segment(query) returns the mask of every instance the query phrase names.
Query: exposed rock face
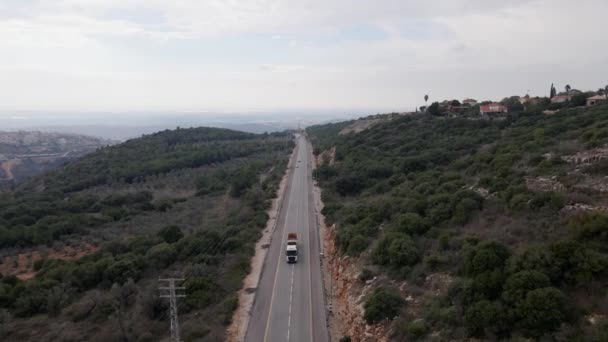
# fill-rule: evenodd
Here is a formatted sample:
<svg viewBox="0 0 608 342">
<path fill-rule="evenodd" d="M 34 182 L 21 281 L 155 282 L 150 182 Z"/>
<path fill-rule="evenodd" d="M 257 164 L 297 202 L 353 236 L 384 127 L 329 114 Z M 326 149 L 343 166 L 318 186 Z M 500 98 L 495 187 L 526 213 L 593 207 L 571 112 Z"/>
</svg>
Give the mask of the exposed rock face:
<svg viewBox="0 0 608 342">
<path fill-rule="evenodd" d="M 328 261 L 328 270 L 331 277 L 331 282 L 330 301 L 332 308 L 332 314 L 330 317 L 330 327 L 333 339 L 336 340 L 343 336 L 350 336 L 353 342 L 361 342 L 384 341 L 385 329 L 383 325 L 367 325 L 363 317 L 364 313 L 363 304 L 364 299 L 373 288 L 375 279 L 367 281 L 362 287 L 357 278 L 360 272 L 360 267 L 355 263 L 353 259 L 347 256 L 340 256 L 337 252 L 335 244 L 335 227 L 331 227 L 324 238 L 324 242 L 327 248 Z"/>
<path fill-rule="evenodd" d="M 599 161 L 603 159 L 608 159 L 608 147 L 602 147 L 604 148 L 599 148 L 587 151 L 582 151 L 570 156 L 563 156 L 562 159 L 567 162 L 575 164 L 588 164 Z"/>
<path fill-rule="evenodd" d="M 608 211 L 608 206 L 597 206 L 579 203 L 575 203 L 570 205 L 566 205 L 564 208 L 565 210 L 578 211 Z"/>
<path fill-rule="evenodd" d="M 537 178 L 526 177 L 525 180 L 527 188 L 533 191 L 542 191 L 546 192 L 550 191 L 559 192 L 563 191 L 566 189 L 564 185 L 557 181 L 555 176 L 550 178 L 542 177 L 535 177 Z"/>
</svg>

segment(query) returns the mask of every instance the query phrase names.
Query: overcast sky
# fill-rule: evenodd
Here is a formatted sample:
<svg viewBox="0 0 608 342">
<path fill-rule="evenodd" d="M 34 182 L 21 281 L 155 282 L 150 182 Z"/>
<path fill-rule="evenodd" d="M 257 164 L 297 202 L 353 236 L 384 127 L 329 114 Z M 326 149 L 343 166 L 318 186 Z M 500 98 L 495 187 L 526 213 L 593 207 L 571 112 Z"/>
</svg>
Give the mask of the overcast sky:
<svg viewBox="0 0 608 342">
<path fill-rule="evenodd" d="M 602 0 L 289 0 L 0 0 L 0 111 L 46 110 L 51 111 L 198 111 L 295 110 L 406 110 L 424 104 L 423 97 L 427 92 L 432 100 L 455 98 L 499 99 L 508 95 L 546 95 L 552 82 L 560 89 L 568 82 L 573 88 L 596 89 L 608 84 L 608 1 Z"/>
</svg>

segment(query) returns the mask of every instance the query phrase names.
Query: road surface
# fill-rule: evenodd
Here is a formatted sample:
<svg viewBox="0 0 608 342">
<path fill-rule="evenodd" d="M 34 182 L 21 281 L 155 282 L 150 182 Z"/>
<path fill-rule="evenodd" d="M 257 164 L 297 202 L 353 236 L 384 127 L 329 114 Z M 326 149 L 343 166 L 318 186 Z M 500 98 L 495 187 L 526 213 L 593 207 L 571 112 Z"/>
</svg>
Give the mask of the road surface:
<svg viewBox="0 0 608 342">
<path fill-rule="evenodd" d="M 303 136 L 296 136 L 296 155 L 293 166 L 289 171 L 289 177 L 283 202 L 258 287 L 245 340 L 249 342 L 271 342 L 282 341 L 305 342 L 328 342 L 328 334 L 320 263 L 319 238 L 313 204 L 311 168 L 311 148 Z M 288 232 L 295 232 L 298 236 L 298 264 L 286 264 L 285 247 Z"/>
</svg>

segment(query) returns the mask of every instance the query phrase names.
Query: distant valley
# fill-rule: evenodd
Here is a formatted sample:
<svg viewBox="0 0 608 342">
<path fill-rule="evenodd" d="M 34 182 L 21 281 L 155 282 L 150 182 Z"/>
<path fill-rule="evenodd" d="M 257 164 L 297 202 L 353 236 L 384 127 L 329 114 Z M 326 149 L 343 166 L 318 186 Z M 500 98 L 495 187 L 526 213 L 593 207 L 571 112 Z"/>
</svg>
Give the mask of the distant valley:
<svg viewBox="0 0 608 342">
<path fill-rule="evenodd" d="M 105 139 L 73 134 L 53 133 L 34 131 L 18 131 L 16 132 L 0 132 L 0 189 L 4 188 L 23 180 L 50 170 L 70 160 L 80 157 L 101 147 L 114 144 L 114 141 Z"/>
</svg>

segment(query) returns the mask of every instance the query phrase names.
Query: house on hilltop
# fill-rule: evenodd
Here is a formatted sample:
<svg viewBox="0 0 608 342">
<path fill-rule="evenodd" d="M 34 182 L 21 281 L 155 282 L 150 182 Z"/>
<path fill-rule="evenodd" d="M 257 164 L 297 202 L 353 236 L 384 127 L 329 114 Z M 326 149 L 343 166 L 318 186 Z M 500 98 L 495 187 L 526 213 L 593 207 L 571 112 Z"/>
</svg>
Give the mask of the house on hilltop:
<svg viewBox="0 0 608 342">
<path fill-rule="evenodd" d="M 608 100 L 607 96 L 605 95 L 597 95 L 587 98 L 586 105 L 589 106 L 593 106 L 600 103 L 605 102 Z"/>
<path fill-rule="evenodd" d="M 551 103 L 563 103 L 571 100 L 572 95 L 557 95 L 551 98 Z"/>
<path fill-rule="evenodd" d="M 471 107 L 477 104 L 477 101 L 473 99 L 467 98 L 462 101 L 462 104 L 465 106 L 469 106 Z"/>
<path fill-rule="evenodd" d="M 481 105 L 480 108 L 480 114 L 483 116 L 504 114 L 508 112 L 508 108 L 504 106 L 499 103 L 489 103 L 491 104 Z"/>
</svg>

